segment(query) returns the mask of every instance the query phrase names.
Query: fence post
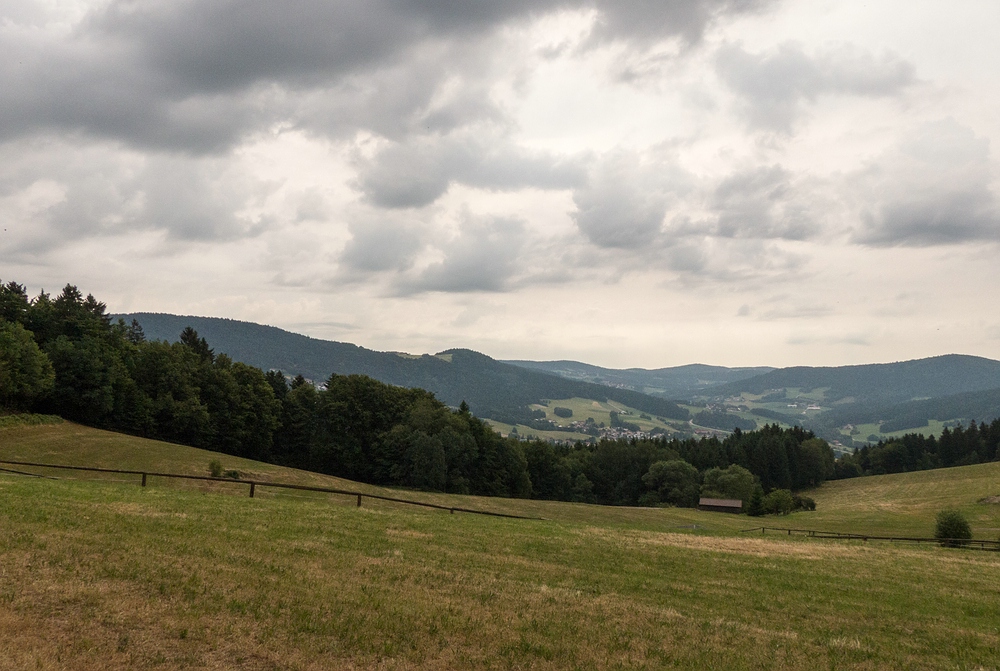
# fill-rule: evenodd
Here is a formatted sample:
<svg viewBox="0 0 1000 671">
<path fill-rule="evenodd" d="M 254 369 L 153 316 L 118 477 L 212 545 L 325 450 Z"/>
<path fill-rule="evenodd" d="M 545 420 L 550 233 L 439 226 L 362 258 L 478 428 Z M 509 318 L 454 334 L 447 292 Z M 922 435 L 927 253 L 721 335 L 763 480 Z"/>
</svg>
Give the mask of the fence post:
<svg viewBox="0 0 1000 671">
<path fill-rule="evenodd" d="M 454 514 L 455 510 L 454 508 L 451 508 L 450 511 L 451 514 Z"/>
<path fill-rule="evenodd" d="M 255 483 L 251 481 L 250 486 L 249 498 L 254 498 L 255 490 Z"/>
<path fill-rule="evenodd" d="M 357 496 L 357 507 L 359 507 L 360 508 L 362 504 L 362 496 L 363 495 L 359 494 Z"/>
<path fill-rule="evenodd" d="M 146 487 L 147 483 L 147 475 L 146 473 L 142 473 L 142 478 L 141 485 L 142 487 Z"/>
</svg>

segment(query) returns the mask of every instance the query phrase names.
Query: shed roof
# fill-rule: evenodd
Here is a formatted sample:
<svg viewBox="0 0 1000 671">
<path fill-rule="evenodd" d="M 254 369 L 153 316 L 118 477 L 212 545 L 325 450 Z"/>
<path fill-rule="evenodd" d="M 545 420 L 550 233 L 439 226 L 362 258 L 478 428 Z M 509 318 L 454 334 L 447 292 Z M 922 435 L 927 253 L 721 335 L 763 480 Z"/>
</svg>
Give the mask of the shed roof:
<svg viewBox="0 0 1000 671">
<path fill-rule="evenodd" d="M 725 507 L 742 508 L 742 500 L 735 499 L 724 499 L 706 498 L 702 497 L 699 501 L 699 506 L 710 506 Z"/>
</svg>

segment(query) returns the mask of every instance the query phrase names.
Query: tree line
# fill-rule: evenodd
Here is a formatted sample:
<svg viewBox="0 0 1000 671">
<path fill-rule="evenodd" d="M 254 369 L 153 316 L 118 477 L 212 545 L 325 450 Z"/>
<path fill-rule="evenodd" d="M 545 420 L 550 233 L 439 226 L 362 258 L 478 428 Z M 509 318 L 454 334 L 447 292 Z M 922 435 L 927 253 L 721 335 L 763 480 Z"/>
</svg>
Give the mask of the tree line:
<svg viewBox="0 0 1000 671">
<path fill-rule="evenodd" d="M 615 505 L 649 505 L 666 504 L 689 507 L 697 505 L 700 496 L 740 499 L 747 505 L 756 490 L 762 495 L 779 490 L 797 490 L 817 486 L 835 475 L 834 455 L 828 444 L 803 428 L 783 429 L 776 425 L 768 425 L 756 431 L 744 432 L 737 430 L 725 438 L 616 440 L 570 445 L 533 441 L 524 445 L 533 496 L 544 499 L 581 501 Z"/>
<path fill-rule="evenodd" d="M 465 403 L 450 409 L 425 390 L 392 386 L 361 375 L 331 375 L 321 388 L 300 377 L 290 380 L 279 371 L 263 371 L 214 352 L 207 341 L 189 326 L 175 343 L 147 340 L 139 323 L 112 322 L 103 303 L 68 284 L 56 298 L 44 292 L 30 300 L 23 286 L 11 282 L 0 286 L 0 406 L 9 411 L 32 411 L 58 415 L 83 424 L 373 483 L 446 492 L 590 502 L 617 505 L 696 505 L 700 495 L 749 500 L 757 495 L 818 485 L 835 473 L 832 451 L 826 443 L 802 428 L 782 429 L 776 425 L 719 438 L 687 439 L 607 440 L 594 444 L 558 445 L 503 437 L 471 413 Z"/>
<path fill-rule="evenodd" d="M 995 419 L 989 424 L 971 421 L 967 427 L 944 428 L 940 437 L 911 433 L 898 438 L 883 439 L 872 445 L 866 445 L 839 460 L 836 465 L 836 476 L 840 478 L 906 472 L 946 467 L 968 465 L 997 460 L 1000 456 L 1000 419 Z"/>
</svg>

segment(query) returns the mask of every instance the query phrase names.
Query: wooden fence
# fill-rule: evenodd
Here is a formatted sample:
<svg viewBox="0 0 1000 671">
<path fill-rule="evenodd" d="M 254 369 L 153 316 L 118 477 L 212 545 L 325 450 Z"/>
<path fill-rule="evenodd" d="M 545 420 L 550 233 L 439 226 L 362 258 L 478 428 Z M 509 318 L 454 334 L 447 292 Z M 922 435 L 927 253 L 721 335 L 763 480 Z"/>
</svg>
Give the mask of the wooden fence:
<svg viewBox="0 0 1000 671">
<path fill-rule="evenodd" d="M 141 476 L 141 487 L 147 486 L 147 478 L 155 477 L 249 485 L 249 497 L 254 498 L 257 487 L 265 487 L 345 495 L 357 498 L 357 507 L 361 507 L 363 497 L 373 499 L 446 511 L 452 513 L 459 512 L 505 518 L 545 521 L 545 518 L 533 517 L 435 504 L 387 496 L 333 488 L 265 481 L 145 471 L 62 465 L 19 461 L 0 460 L 0 464 L 24 467 L 60 469 L 65 470 Z M 48 477 L 33 473 L 7 468 L 0 468 L 1 471 L 36 477 Z"/>
<path fill-rule="evenodd" d="M 780 532 L 789 535 L 803 535 L 811 537 L 829 539 L 897 542 L 920 543 L 930 543 L 954 547 L 964 547 L 983 550 L 1000 551 L 1000 540 L 974 539 L 944 539 L 921 537 L 906 537 L 884 536 L 791 528 L 767 527 L 762 526 L 741 530 L 741 533 L 759 532 L 764 535 L 767 531 Z"/>
</svg>

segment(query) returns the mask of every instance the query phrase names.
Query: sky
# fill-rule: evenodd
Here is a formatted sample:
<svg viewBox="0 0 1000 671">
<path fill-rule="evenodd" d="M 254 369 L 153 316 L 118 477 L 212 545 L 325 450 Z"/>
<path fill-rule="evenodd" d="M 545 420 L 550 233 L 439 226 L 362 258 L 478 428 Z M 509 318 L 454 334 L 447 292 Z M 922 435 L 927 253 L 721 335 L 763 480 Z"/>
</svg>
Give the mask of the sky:
<svg viewBox="0 0 1000 671">
<path fill-rule="evenodd" d="M 241 319 L 376 349 L 422 353 L 464 346 L 501 359 L 572 359 L 609 367 L 838 365 L 898 361 L 955 352 L 1000 359 L 1000 211 L 997 146 L 1000 142 L 1000 2 L 862 2 L 751 0 L 307 0 L 0 0 L 0 279 L 56 294 L 69 282 L 120 312 L 153 311 Z"/>
</svg>

